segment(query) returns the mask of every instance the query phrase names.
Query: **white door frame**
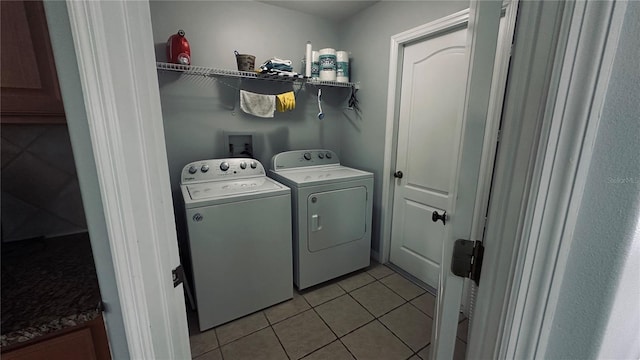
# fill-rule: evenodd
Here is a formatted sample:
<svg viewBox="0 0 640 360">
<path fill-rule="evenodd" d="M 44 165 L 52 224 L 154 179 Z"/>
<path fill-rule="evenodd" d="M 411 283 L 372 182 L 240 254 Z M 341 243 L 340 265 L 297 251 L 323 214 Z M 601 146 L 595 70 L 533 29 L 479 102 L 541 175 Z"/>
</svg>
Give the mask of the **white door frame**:
<svg viewBox="0 0 640 360">
<path fill-rule="evenodd" d="M 190 359 L 190 354 L 184 297 L 182 286 L 174 288 L 171 270 L 179 264 L 177 242 L 157 76 L 149 6 L 148 2 L 130 1 L 67 1 L 67 6 L 93 150 L 109 239 L 116 281 L 130 357 L 134 359 Z"/>
<path fill-rule="evenodd" d="M 469 18 L 469 8 L 456 13 L 392 36 L 390 43 L 390 63 L 386 122 L 382 193 L 381 204 L 381 219 L 380 228 L 381 240 L 380 253 L 374 254 L 379 262 L 384 263 L 389 261 L 391 245 L 391 227 L 392 223 L 394 191 L 393 174 L 395 167 L 398 131 L 398 116 L 400 99 L 401 73 L 400 69 L 403 59 L 403 46 L 410 43 L 467 25 Z M 499 128 L 500 110 L 505 87 L 494 88 L 489 110 L 489 115 L 485 130 L 485 139 L 491 139 L 484 142 L 481 164 L 478 190 L 476 198 L 472 232 L 474 239 L 480 240 L 485 220 L 482 209 L 486 209 L 488 204 L 489 190 Z M 503 38 L 509 42 L 504 44 L 502 53 L 495 55 L 500 57 L 500 63 L 494 70 L 493 79 L 501 84 L 506 82 L 510 52 L 510 43 L 513 36 L 517 11 L 517 0 L 504 2 L 502 11 L 506 13 L 506 25 L 503 29 Z"/>
<path fill-rule="evenodd" d="M 518 359 L 531 359 L 544 357 L 565 268 L 585 184 L 602 108 L 626 8 L 625 1 L 605 2 L 523 2 L 518 25 L 522 32 L 516 37 L 510 82 L 504 113 L 505 121 L 502 147 L 496 165 L 496 193 L 490 208 L 487 237 L 492 239 L 509 238 L 513 240 L 486 249 L 482 282 L 478 294 L 478 303 L 472 323 L 467 351 L 473 358 Z"/>
<path fill-rule="evenodd" d="M 543 129 L 536 158 L 536 175 L 526 211 L 527 226 L 523 229 L 514 279 L 507 313 L 512 315 L 503 330 L 499 356 L 506 358 L 533 359 L 545 357 L 553 320 L 560 296 L 562 283 L 586 182 L 602 111 L 627 6 L 627 1 L 569 2 L 565 5 L 562 38 L 567 40 L 560 46 L 553 69 L 555 81 L 543 121 Z"/>
</svg>

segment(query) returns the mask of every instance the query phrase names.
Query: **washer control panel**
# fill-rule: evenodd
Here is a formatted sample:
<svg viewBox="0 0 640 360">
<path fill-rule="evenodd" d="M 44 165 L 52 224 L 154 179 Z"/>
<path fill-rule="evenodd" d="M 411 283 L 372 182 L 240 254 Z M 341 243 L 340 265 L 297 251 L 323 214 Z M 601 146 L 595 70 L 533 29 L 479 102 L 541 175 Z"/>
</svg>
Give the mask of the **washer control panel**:
<svg viewBox="0 0 640 360">
<path fill-rule="evenodd" d="M 313 150 L 299 150 L 283 152 L 273 156 L 271 162 L 271 169 L 278 170 L 308 166 L 327 165 L 339 165 L 340 163 L 336 154 L 332 150 L 318 149 Z"/>
<path fill-rule="evenodd" d="M 208 181 L 213 181 L 226 179 L 243 178 L 254 176 L 265 176 L 265 170 L 261 163 L 257 160 L 249 158 L 228 158 L 224 159 L 216 159 L 196 161 L 188 164 L 183 168 L 181 175 L 181 184 L 190 184 Z"/>
</svg>

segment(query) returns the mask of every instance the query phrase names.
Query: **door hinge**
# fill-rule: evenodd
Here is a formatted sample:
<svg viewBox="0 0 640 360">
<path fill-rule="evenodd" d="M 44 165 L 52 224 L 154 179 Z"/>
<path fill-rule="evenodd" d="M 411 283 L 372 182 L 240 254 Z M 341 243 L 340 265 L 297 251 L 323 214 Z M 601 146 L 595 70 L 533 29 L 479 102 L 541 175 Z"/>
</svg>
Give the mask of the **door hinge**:
<svg viewBox="0 0 640 360">
<path fill-rule="evenodd" d="M 176 267 L 176 268 L 172 270 L 172 275 L 174 288 L 183 283 L 185 275 L 184 272 L 182 265 L 181 264 Z"/>
<path fill-rule="evenodd" d="M 479 286 L 480 275 L 482 266 L 484 247 L 481 241 L 474 241 L 462 239 L 455 240 L 452 258 L 451 269 L 452 273 L 458 276 L 470 278 Z"/>
</svg>

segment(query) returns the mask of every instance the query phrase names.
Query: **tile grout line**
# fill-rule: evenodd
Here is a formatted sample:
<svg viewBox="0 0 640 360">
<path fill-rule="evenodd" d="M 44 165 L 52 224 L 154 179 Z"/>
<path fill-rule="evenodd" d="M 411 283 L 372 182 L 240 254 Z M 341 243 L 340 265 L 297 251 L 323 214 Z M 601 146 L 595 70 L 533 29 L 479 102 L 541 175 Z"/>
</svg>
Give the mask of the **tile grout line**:
<svg viewBox="0 0 640 360">
<path fill-rule="evenodd" d="M 394 273 L 381 278 L 377 280 L 379 282 L 385 287 L 389 289 L 393 293 L 397 295 L 404 300 L 404 303 L 392 309 L 376 318 L 382 325 L 404 344 L 408 348 L 414 353 L 410 357 L 414 355 L 418 356 L 416 351 L 413 350 L 409 344 L 405 343 L 397 334 L 390 329 L 381 321 L 378 319 L 401 307 L 408 303 L 422 313 L 424 313 L 414 305 L 410 302 L 421 296 L 428 291 L 418 286 L 420 289 L 426 291 L 422 293 L 408 300 L 396 291 L 391 288 L 382 282 L 381 279 L 397 274 L 406 280 L 417 286 L 410 280 L 406 278 L 399 273 L 394 271 Z M 433 318 L 425 314 L 425 316 L 429 317 L 433 322 Z M 425 346 L 425 347 L 429 345 L 430 341 Z"/>
<path fill-rule="evenodd" d="M 222 346 L 218 337 L 217 332 L 214 327 L 214 329 L 212 329 L 214 332 L 215 338 L 218 345 L 218 347 L 220 354 L 222 360 L 224 360 L 224 354 L 223 356 Z"/>
<path fill-rule="evenodd" d="M 304 310 L 286 318 L 276 323 L 279 323 L 304 313 L 309 310 L 314 308 L 309 303 L 305 297 L 297 290 L 294 287 L 293 291 L 297 292 L 300 297 L 310 308 L 311 309 Z M 288 359 L 291 360 L 291 356 L 288 353 L 277 333 L 273 327 L 273 323 L 272 325 L 270 325 L 279 343 Z M 269 319 L 267 317 L 267 321 L 270 323 Z M 266 318 L 266 313 L 265 316 Z"/>
<path fill-rule="evenodd" d="M 224 344 L 225 345 L 221 344 L 218 338 L 217 332 L 216 328 L 211 329 L 215 331 L 215 332 L 216 338 L 218 342 L 218 347 L 221 351 L 222 354 L 222 347 L 231 344 L 240 340 L 248 336 L 258 332 L 267 328 L 271 326 L 263 311 L 261 310 L 263 313 L 263 315 L 267 321 L 267 325 L 263 327 L 256 330 L 250 332 Z M 244 316 L 240 318 L 229 322 L 225 324 L 222 325 L 224 325 L 228 324 L 248 316 L 256 314 L 257 312 L 250 314 Z"/>
<path fill-rule="evenodd" d="M 378 319 L 377 319 L 383 327 L 387 329 L 390 333 L 404 344 L 411 352 L 415 354 L 415 352 L 412 347 L 403 340 L 397 334 L 387 327 L 387 325 L 383 322 Z M 412 354 L 411 356 L 413 356 Z"/>
<path fill-rule="evenodd" d="M 278 335 L 272 325 L 269 326 L 269 327 L 274 334 L 277 340 L 285 354 L 286 357 L 287 355 L 287 359 L 291 360 L 291 358 Z"/>
<path fill-rule="evenodd" d="M 393 271 L 392 272 L 392 273 L 382 276 L 379 278 L 371 274 L 367 271 L 368 274 L 373 277 L 376 281 L 380 281 L 381 279 L 385 278 L 394 274 L 397 274 L 397 272 L 394 272 L 396 271 L 392 269 L 388 267 L 387 268 Z M 379 265 L 387 267 L 381 264 Z"/>
<path fill-rule="evenodd" d="M 309 304 L 311 308 L 321 305 L 330 301 L 347 293 L 341 286 L 339 286 L 338 282 L 331 282 L 323 286 L 308 292 L 309 293 L 332 285 L 336 285 L 340 290 L 344 292 L 344 293 L 337 296 L 333 298 L 331 298 L 315 305 L 311 305 L 309 301 L 305 298 L 305 301 Z M 303 298 L 304 298 L 304 294 L 300 294 Z"/>
<path fill-rule="evenodd" d="M 379 281 L 379 282 L 400 297 L 408 302 L 412 301 L 426 293 L 427 291 L 416 285 L 408 279 L 404 278 L 401 274 L 397 273 L 396 273 L 404 279 L 410 282 L 411 282 L 411 284 L 418 287 L 422 290 L 424 291 L 424 292 L 416 296 L 415 296 L 408 300 L 403 296 L 396 291 L 391 288 L 381 281 Z"/>
<path fill-rule="evenodd" d="M 292 315 L 286 317 L 276 322 L 272 323 L 266 315 L 265 313 L 265 316 L 270 326 L 273 326 L 287 320 L 307 311 L 312 308 L 313 308 L 303 296 L 298 293 L 300 296 L 305 302 L 309 307 L 309 309 L 306 309 Z M 277 306 L 283 303 L 281 303 L 272 306 Z M 293 301 L 293 297 L 292 299 L 286 301 Z"/>
<path fill-rule="evenodd" d="M 433 322 L 433 317 L 428 314 L 425 313 L 415 305 L 411 302 L 419 297 L 425 295 L 423 294 L 427 293 L 437 298 L 437 295 L 432 294 L 426 289 L 416 284 L 408 278 L 404 277 L 401 273 L 397 272 L 396 273 L 394 269 L 394 273 L 397 274 L 407 281 L 423 290 L 424 290 L 424 292 L 414 297 L 409 300 L 406 300 L 403 296 L 393 289 L 381 281 L 379 281 L 383 278 L 389 277 L 390 276 L 394 274 L 390 274 L 377 280 L 382 284 L 382 285 L 386 287 L 394 293 L 404 299 L 408 303 L 410 304 L 419 311 L 424 314 L 428 317 L 432 319 Z M 422 348 L 413 354 L 419 357 L 418 352 L 429 346 L 431 342 L 429 341 L 426 346 Z M 468 343 L 458 336 L 458 331 L 456 334 L 456 339 L 462 341 L 466 346 L 467 344 Z M 399 338 L 392 330 L 387 328 L 385 324 L 381 321 L 380 321 L 383 325 L 386 328 Z M 458 325 L 465 321 L 464 320 L 468 319 L 466 317 L 456 323 Z M 383 315 L 381 315 L 381 317 L 396 309 L 398 308 L 394 308 L 394 309 L 388 312 Z M 414 350 L 409 347 L 412 351 Z"/>
<path fill-rule="evenodd" d="M 410 301 L 412 301 L 416 299 L 414 299 L 412 300 L 407 302 L 410 304 L 415 308 L 421 313 L 425 315 L 431 319 L 433 322 L 434 320 L 434 318 L 430 315 L 426 313 L 417 306 Z"/>
<path fill-rule="evenodd" d="M 220 345 L 218 349 L 219 350 L 220 356 L 222 360 L 224 360 L 224 355 L 223 353 L 222 348 Z M 216 335 L 217 337 L 217 334 Z"/>
<path fill-rule="evenodd" d="M 347 333 L 341 337 L 337 335 L 333 329 L 329 325 L 325 320 L 317 311 L 315 308 L 331 301 L 339 298 L 343 296 L 350 296 L 349 291 L 345 289 L 340 285 L 339 281 L 334 283 L 345 293 L 325 302 L 312 306 L 309 303 L 303 295 L 301 295 L 314 312 L 321 320 L 333 334 L 336 338 L 335 340 L 305 355 L 304 358 L 328 346 L 336 341 L 339 341 L 354 359 L 356 358 L 349 348 L 342 342 L 341 338 L 375 320 L 375 318 L 363 325 Z M 365 286 L 369 284 L 364 285 L 352 290 L 352 291 Z M 362 305 L 356 301 L 361 307 Z M 368 311 L 365 307 L 365 311 L 369 312 Z M 366 273 L 366 271 L 359 273 Z"/>
<path fill-rule="evenodd" d="M 345 291 L 345 294 L 338 297 L 347 296 L 351 297 L 355 302 L 371 315 L 374 318 L 360 326 L 359 326 L 352 330 L 346 333 L 341 337 L 336 334 L 335 332 L 324 319 L 315 309 L 318 306 L 322 305 L 321 303 L 315 307 L 311 307 L 314 311 L 323 322 L 336 337 L 336 340 L 340 342 L 351 355 L 354 359 L 358 358 L 351 351 L 346 344 L 342 343 L 342 338 L 343 338 L 359 329 L 364 327 L 372 322 L 376 321 L 377 319 L 374 315 L 370 313 L 368 309 L 367 309 L 355 299 L 350 295 L 350 292 Z M 311 353 L 304 356 L 307 356 L 333 343 L 333 340 L 332 342 L 320 348 L 315 350 Z M 335 298 L 331 300 L 338 299 Z"/>
<path fill-rule="evenodd" d="M 399 305 L 394 307 L 377 317 L 376 315 L 372 313 L 361 303 L 354 297 L 349 292 L 348 294 L 360 305 L 366 310 L 376 319 L 385 315 L 393 311 L 410 301 L 408 301 L 402 297 L 398 294 L 389 289 L 390 290 L 396 295 L 400 297 L 403 302 L 403 303 Z M 374 284 L 373 283 L 373 282 L 369 284 L 368 285 Z M 380 283 L 383 285 L 385 284 Z"/>
<path fill-rule="evenodd" d="M 315 307 L 311 307 L 314 312 L 331 332 L 336 338 L 336 339 L 327 344 L 324 345 L 308 354 L 305 355 L 305 357 L 327 346 L 332 343 L 336 340 L 339 340 L 340 338 L 335 332 L 329 325 L 316 310 Z"/>
<path fill-rule="evenodd" d="M 402 304 L 377 317 L 373 314 L 363 305 L 354 298 L 351 293 L 347 293 L 353 300 L 361 306 L 375 318 L 367 323 L 359 327 L 344 335 L 343 337 L 371 323 L 372 322 L 377 321 L 385 328 L 395 337 L 403 343 L 409 350 L 413 352 L 413 353 L 410 357 L 416 354 L 414 350 L 400 338 L 380 320 L 380 318 L 395 310 L 408 303 L 405 299 L 401 297 L 404 301 Z"/>
<path fill-rule="evenodd" d="M 338 340 L 347 351 L 352 357 L 353 359 L 357 359 L 357 358 L 348 347 L 342 340 L 342 338 L 338 338 Z"/>
<path fill-rule="evenodd" d="M 277 322 L 272 324 L 271 322 L 265 314 L 265 318 L 267 318 L 267 322 L 271 325 L 268 326 L 270 327 L 284 352 L 287 357 L 287 359 L 291 360 L 291 358 L 278 335 L 278 334 L 273 326 L 277 324 L 304 313 L 313 308 L 302 294 L 300 294 L 299 290 L 296 290 L 294 286 L 293 291 L 297 292 L 300 297 L 310 308 L 311 309 L 304 310 L 283 319 Z M 286 301 L 293 301 L 293 296 L 292 299 Z"/>
</svg>

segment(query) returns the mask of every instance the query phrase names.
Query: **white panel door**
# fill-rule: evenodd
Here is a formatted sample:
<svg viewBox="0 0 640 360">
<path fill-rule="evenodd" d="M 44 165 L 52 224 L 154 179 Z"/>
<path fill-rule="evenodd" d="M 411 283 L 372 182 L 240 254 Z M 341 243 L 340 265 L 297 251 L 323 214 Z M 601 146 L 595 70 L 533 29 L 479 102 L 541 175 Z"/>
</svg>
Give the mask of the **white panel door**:
<svg viewBox="0 0 640 360">
<path fill-rule="evenodd" d="M 396 170 L 402 172 L 402 178 L 398 172 L 395 184 L 390 261 L 434 288 L 438 287 L 442 254 L 442 246 L 445 235 L 445 226 L 442 221 L 432 222 L 432 215 L 435 210 L 441 214 L 450 209 L 456 179 L 461 141 L 461 126 L 464 101 L 467 61 L 465 48 L 467 33 L 466 27 L 408 45 L 404 49 L 397 149 Z"/>
</svg>

